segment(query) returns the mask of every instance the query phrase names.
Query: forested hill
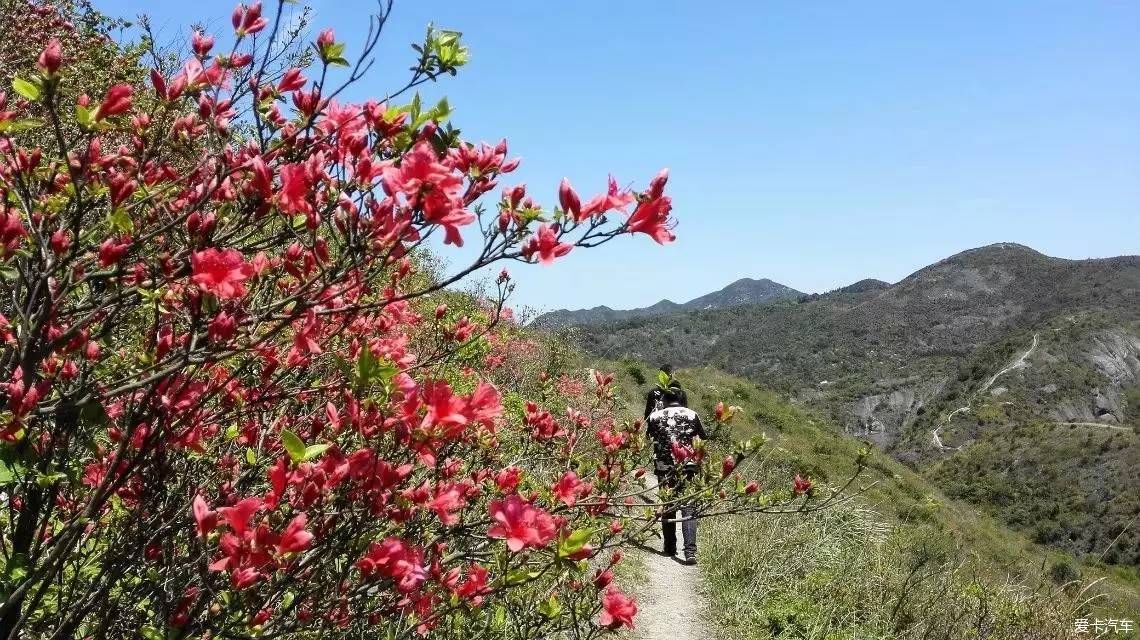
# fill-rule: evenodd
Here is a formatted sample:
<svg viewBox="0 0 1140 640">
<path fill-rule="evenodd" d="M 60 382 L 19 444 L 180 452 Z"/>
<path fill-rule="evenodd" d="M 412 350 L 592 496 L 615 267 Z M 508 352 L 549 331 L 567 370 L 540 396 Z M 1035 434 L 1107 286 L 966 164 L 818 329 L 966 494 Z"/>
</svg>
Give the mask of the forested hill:
<svg viewBox="0 0 1140 640">
<path fill-rule="evenodd" d="M 1078 261 L 1050 257 L 1021 245 L 1004 243 L 965 251 L 921 269 L 894 285 L 865 281 L 829 293 L 730 308 L 686 311 L 578 327 L 572 333 L 587 350 L 604 357 L 722 368 L 784 392 L 803 405 L 827 411 L 848 434 L 873 441 L 916 468 L 929 469 L 949 492 L 997 509 L 1040 540 L 1080 553 L 1100 552 L 1140 509 L 1140 476 L 1135 465 L 1140 402 L 1140 255 Z M 1105 557 L 1125 564 L 1140 565 L 1140 535 L 1133 529 Z M 1052 481 L 1021 467 L 1026 463 L 1073 471 L 1061 492 L 1059 476 Z M 1009 508 L 1014 495 L 1029 496 L 1017 509 Z"/>
</svg>

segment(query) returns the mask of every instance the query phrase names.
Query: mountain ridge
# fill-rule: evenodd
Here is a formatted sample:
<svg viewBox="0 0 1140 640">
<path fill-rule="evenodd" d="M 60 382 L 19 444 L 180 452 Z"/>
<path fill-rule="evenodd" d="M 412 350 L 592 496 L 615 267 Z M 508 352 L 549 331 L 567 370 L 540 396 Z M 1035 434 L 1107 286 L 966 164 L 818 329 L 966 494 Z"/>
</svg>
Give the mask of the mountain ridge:
<svg viewBox="0 0 1140 640">
<path fill-rule="evenodd" d="M 919 269 L 892 285 L 863 283 L 778 304 L 753 304 L 627 319 L 578 327 L 574 333 L 588 352 L 607 357 L 671 363 L 679 367 L 709 366 L 742 376 L 787 395 L 799 404 L 829 413 L 846 433 L 878 445 L 901 461 L 926 473 L 952 494 L 981 504 L 1038 540 L 1079 554 L 1105 554 L 1105 562 L 1140 568 L 1140 531 L 1128 529 L 1118 543 L 1111 543 L 1140 506 L 1140 331 L 1140 255 L 1077 260 L 1051 257 L 1020 244 L 1001 243 L 960 252 Z M 1070 475 L 1080 474 L 1079 483 L 1037 475 L 1021 461 L 1036 460 L 1035 468 L 1070 468 L 1062 457 L 1077 452 L 1083 461 Z M 1014 508 L 1007 477 L 1035 496 Z M 1117 497 L 1100 514 L 1079 506 L 1097 504 L 1110 486 Z"/>
<path fill-rule="evenodd" d="M 741 278 L 716 291 L 699 296 L 684 303 L 678 303 L 665 299 L 647 307 L 628 309 L 615 309 L 602 305 L 586 309 L 559 309 L 537 316 L 533 322 L 534 326 L 550 328 L 572 325 L 588 325 L 628 319 L 671 314 L 685 311 L 715 309 L 783 300 L 791 300 L 806 294 L 767 278 Z"/>
</svg>

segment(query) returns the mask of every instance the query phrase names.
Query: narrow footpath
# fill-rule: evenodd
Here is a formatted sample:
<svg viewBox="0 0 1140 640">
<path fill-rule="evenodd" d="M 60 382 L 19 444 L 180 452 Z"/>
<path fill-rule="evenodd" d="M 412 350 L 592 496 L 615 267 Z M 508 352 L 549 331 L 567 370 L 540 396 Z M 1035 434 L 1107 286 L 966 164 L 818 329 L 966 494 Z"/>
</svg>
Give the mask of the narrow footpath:
<svg viewBox="0 0 1140 640">
<path fill-rule="evenodd" d="M 650 542 L 657 552 L 646 550 L 638 552 L 645 567 L 647 576 L 644 584 L 637 590 L 638 612 L 634 636 L 642 640 L 709 639 L 701 618 L 705 605 L 699 567 L 682 565 L 678 560 L 660 555 L 661 541 L 658 537 Z M 656 484 L 656 479 L 650 479 L 651 484 Z M 680 528 L 678 524 L 678 538 L 680 538 Z"/>
</svg>

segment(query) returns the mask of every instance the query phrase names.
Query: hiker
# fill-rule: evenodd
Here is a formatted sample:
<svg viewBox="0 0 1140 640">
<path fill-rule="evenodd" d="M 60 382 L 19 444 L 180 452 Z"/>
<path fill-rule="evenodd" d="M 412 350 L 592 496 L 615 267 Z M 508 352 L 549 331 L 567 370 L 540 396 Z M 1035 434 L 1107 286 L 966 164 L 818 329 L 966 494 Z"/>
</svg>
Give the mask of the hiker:
<svg viewBox="0 0 1140 640">
<path fill-rule="evenodd" d="M 674 444 L 688 448 L 692 446 L 694 437 L 707 438 L 698 415 L 686 406 L 687 398 L 679 384 L 659 388 L 662 407 L 651 412 L 647 419 L 647 432 L 654 444 L 655 472 L 660 486 L 672 489 L 675 495 L 682 495 L 687 484 L 697 472 L 698 466 L 694 460 L 688 460 L 678 463 L 673 452 Z M 696 564 L 697 545 L 696 540 L 697 526 L 693 504 L 681 504 L 684 563 L 688 565 Z M 673 558 L 677 551 L 676 528 L 676 507 L 661 514 L 664 544 L 663 553 Z"/>
<path fill-rule="evenodd" d="M 684 392 L 679 383 L 673 376 L 673 368 L 671 364 L 665 364 L 660 367 L 660 372 L 658 375 L 658 384 L 651 389 L 647 396 L 644 417 L 647 421 L 653 411 L 663 408 L 664 404 L 662 400 L 662 395 L 665 389 L 670 388 L 675 388 L 681 392 L 681 402 L 682 406 L 687 406 L 687 397 Z"/>
</svg>

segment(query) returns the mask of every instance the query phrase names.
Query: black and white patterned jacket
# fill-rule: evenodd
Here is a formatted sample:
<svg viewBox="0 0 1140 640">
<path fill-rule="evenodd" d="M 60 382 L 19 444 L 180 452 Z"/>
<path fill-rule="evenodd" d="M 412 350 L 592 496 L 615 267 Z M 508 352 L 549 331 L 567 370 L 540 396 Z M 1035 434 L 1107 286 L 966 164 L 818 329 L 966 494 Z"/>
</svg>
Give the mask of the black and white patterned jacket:
<svg viewBox="0 0 1140 640">
<path fill-rule="evenodd" d="M 695 437 L 707 439 L 705 431 L 697 413 L 687 407 L 679 406 L 672 406 L 652 411 L 647 420 L 647 432 L 654 446 L 656 472 L 669 472 L 675 470 L 676 462 L 673 455 L 672 446 L 674 442 L 686 447 L 690 447 Z"/>
</svg>

